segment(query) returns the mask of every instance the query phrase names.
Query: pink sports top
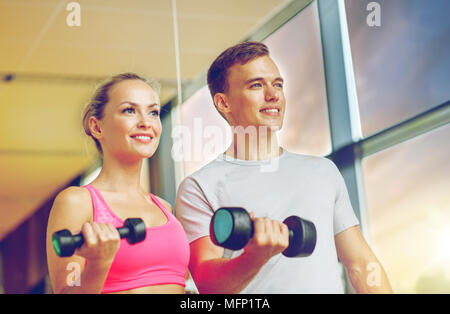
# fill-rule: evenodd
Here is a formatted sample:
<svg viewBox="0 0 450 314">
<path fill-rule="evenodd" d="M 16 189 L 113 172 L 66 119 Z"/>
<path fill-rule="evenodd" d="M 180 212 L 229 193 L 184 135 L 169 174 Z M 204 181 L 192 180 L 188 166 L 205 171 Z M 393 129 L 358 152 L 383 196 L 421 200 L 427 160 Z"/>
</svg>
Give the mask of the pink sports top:
<svg viewBox="0 0 450 314">
<path fill-rule="evenodd" d="M 190 254 L 189 246 L 185 232 L 181 224 L 169 210 L 153 195 L 149 193 L 152 200 L 162 211 L 168 220 L 165 224 L 158 226 L 146 228 L 146 237 L 144 241 L 131 245 L 125 239 L 121 239 L 120 246 L 116 254 L 103 287 L 102 293 L 118 292 L 146 286 L 168 284 L 176 284 L 185 286 L 185 277 L 187 270 Z M 89 185 L 85 185 L 91 195 L 93 207 L 93 222 L 111 223 L 116 228 L 123 226 L 124 221 L 114 214 L 103 198 L 98 190 L 94 187 Z"/>
</svg>

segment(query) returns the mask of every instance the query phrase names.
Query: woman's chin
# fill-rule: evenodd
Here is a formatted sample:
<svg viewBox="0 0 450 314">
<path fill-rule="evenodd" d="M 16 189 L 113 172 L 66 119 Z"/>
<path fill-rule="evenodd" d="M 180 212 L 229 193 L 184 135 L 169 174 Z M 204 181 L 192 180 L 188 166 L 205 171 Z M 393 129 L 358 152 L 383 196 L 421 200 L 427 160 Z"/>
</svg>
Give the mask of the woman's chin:
<svg viewBox="0 0 450 314">
<path fill-rule="evenodd" d="M 136 156 L 141 159 L 144 159 L 152 157 L 155 154 L 156 150 L 157 149 L 149 149 L 147 150 L 141 150 L 137 152 L 136 151 Z"/>
<path fill-rule="evenodd" d="M 114 154 L 115 158 L 121 162 L 128 163 L 133 163 L 141 161 L 141 160 L 149 158 L 153 156 L 155 152 L 155 150 L 137 150 L 139 151 L 127 152 L 118 152 Z"/>
</svg>

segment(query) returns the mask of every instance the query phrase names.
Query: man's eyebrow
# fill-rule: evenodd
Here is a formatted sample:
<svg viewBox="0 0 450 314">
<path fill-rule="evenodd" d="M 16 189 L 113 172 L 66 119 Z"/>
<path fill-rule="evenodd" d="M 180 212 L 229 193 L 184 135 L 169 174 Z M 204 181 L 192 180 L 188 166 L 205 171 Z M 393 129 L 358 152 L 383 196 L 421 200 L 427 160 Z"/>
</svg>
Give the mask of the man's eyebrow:
<svg viewBox="0 0 450 314">
<path fill-rule="evenodd" d="M 245 84 L 247 84 L 257 81 L 262 81 L 265 79 L 261 77 L 257 77 L 255 78 L 250 79 L 246 81 L 245 80 Z M 280 82 L 284 83 L 284 79 L 280 77 L 277 77 L 273 80 L 276 81 L 282 81 Z"/>
<path fill-rule="evenodd" d="M 133 106 L 139 106 L 138 104 L 130 101 L 124 101 L 120 103 L 119 102 L 119 106 L 123 105 L 124 104 L 129 104 Z M 147 107 L 152 107 L 159 106 L 159 104 L 157 103 L 153 103 L 146 106 Z"/>
</svg>

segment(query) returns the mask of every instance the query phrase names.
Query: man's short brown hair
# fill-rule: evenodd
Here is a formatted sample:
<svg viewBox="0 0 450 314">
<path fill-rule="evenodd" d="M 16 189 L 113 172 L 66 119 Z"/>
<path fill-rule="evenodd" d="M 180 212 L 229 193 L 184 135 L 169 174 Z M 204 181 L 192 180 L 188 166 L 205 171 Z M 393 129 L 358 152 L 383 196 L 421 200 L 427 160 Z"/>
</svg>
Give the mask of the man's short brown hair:
<svg viewBox="0 0 450 314">
<path fill-rule="evenodd" d="M 228 91 L 228 82 L 227 77 L 229 68 L 237 63 L 244 64 L 258 57 L 267 56 L 269 55 L 269 51 L 266 45 L 260 42 L 249 41 L 251 42 L 244 42 L 228 48 L 217 57 L 210 67 L 207 74 L 207 82 L 212 98 L 217 93 L 223 93 Z"/>
</svg>

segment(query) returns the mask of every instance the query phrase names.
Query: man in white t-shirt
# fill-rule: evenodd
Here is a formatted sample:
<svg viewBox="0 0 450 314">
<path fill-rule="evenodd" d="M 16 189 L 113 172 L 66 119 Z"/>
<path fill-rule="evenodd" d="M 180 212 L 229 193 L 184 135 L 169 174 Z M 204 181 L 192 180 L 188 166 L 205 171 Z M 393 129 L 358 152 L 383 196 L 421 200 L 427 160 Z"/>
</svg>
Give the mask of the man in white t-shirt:
<svg viewBox="0 0 450 314">
<path fill-rule="evenodd" d="M 185 228 L 191 248 L 190 271 L 200 293 L 344 293 L 338 259 L 343 263 L 356 292 L 388 293 L 392 291 L 386 275 L 381 265 L 361 234 L 358 221 L 351 206 L 344 180 L 334 163 L 326 158 L 294 154 L 280 147 L 275 132 L 281 129 L 286 105 L 283 89 L 283 80 L 265 45 L 258 42 L 246 42 L 227 49 L 212 64 L 208 72 L 208 85 L 216 107 L 233 129 L 233 142 L 227 150 L 213 161 L 183 180 L 179 187 L 175 208 L 176 215 Z M 251 212 L 255 233 L 242 251 L 232 251 L 212 244 L 209 232 L 209 225 L 214 212 L 221 207 L 242 207 Z M 317 231 L 317 242 L 314 252 L 308 257 L 288 258 L 280 254 L 289 244 L 287 226 L 281 222 L 290 215 L 296 215 L 314 223 Z"/>
</svg>

